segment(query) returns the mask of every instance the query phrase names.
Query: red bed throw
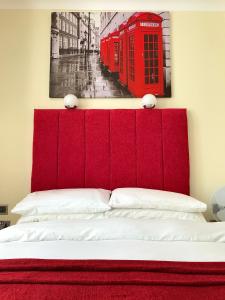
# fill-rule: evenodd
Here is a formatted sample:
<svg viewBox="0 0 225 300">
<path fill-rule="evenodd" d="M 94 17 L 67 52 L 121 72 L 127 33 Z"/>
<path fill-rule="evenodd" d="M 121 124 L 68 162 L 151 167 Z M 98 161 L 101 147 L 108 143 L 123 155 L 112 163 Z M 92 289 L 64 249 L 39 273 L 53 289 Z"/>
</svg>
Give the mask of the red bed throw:
<svg viewBox="0 0 225 300">
<path fill-rule="evenodd" d="M 0 299 L 3 300 L 56 300 L 72 300 L 76 299 L 89 300 L 124 299 L 122 300 L 155 299 L 182 299 L 205 299 L 225 299 L 225 263 L 202 263 L 180 262 L 138 261 L 83 260 L 53 260 L 31 259 L 14 259 L 12 260 L 0 260 Z"/>
</svg>

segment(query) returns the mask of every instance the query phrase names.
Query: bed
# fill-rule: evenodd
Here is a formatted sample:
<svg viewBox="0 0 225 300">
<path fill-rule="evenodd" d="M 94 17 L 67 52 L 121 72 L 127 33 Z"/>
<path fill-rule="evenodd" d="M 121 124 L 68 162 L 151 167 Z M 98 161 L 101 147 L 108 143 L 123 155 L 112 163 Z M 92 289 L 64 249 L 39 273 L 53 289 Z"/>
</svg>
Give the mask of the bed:
<svg viewBox="0 0 225 300">
<path fill-rule="evenodd" d="M 179 299 L 224 299 L 225 287 L 225 232 L 223 223 L 214 223 L 186 221 L 171 219 L 159 220 L 155 218 L 150 220 L 142 219 L 131 220 L 124 217 L 94 220 L 46 220 L 42 222 L 27 222 L 15 225 L 0 231 L 0 295 L 3 300 L 50 299 Z M 35 110 L 34 117 L 33 159 L 31 187 L 32 192 L 62 189 L 97 188 L 110 190 L 129 187 L 169 191 L 189 195 L 189 162 L 187 116 L 185 109 L 125 110 Z"/>
</svg>

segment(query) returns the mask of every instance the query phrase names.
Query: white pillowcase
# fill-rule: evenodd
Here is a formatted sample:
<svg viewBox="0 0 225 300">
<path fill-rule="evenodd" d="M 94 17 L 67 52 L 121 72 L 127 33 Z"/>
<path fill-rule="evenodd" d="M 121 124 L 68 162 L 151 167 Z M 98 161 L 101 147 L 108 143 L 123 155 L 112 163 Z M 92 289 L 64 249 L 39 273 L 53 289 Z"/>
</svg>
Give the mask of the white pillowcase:
<svg viewBox="0 0 225 300">
<path fill-rule="evenodd" d="M 112 208 L 149 208 L 153 209 L 166 210 L 186 212 L 204 212 L 207 208 L 206 204 L 192 197 L 182 194 L 177 193 L 158 190 L 139 188 L 118 188 L 113 191 L 109 204 Z"/>
<path fill-rule="evenodd" d="M 92 213 L 103 212 L 111 209 L 109 205 L 109 202 L 111 191 L 102 189 L 97 189 L 86 188 L 82 189 L 64 189 L 52 190 L 36 192 L 29 194 L 20 202 L 13 208 L 11 212 L 16 214 L 27 215 L 54 214 L 83 213 Z"/>
<path fill-rule="evenodd" d="M 33 216 L 24 216 L 19 219 L 17 223 L 27 223 L 48 221 L 65 220 L 77 220 L 106 219 L 114 218 L 116 217 L 120 218 L 141 219 L 162 219 L 160 220 L 173 219 L 184 220 L 202 222 L 206 222 L 204 216 L 200 213 L 190 213 L 174 211 L 150 209 L 112 209 L 106 212 L 98 213 L 89 213 L 83 214 L 79 213 L 73 214 L 48 214 Z"/>
</svg>

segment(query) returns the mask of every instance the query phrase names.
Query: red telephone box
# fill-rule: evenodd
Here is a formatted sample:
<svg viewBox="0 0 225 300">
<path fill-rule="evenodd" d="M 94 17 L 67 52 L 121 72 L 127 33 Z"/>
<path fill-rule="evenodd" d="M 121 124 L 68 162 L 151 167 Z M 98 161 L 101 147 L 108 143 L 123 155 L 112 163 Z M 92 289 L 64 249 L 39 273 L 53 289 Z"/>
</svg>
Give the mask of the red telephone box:
<svg viewBox="0 0 225 300">
<path fill-rule="evenodd" d="M 127 86 L 127 22 L 123 22 L 119 27 L 119 80 L 122 85 Z"/>
<path fill-rule="evenodd" d="M 105 38 L 104 53 L 104 64 L 107 68 L 109 65 L 109 58 L 110 54 L 109 43 L 110 38 L 109 35 Z"/>
<path fill-rule="evenodd" d="M 146 94 L 149 93 L 162 96 L 164 95 L 163 61 L 162 29 L 162 19 L 159 15 L 151 13 L 136 13 L 129 18 L 127 28 L 127 37 L 128 41 L 127 45 L 128 59 L 128 90 L 136 97 L 141 97 Z"/>
<path fill-rule="evenodd" d="M 106 66 L 107 64 L 108 53 L 107 46 L 107 37 L 105 37 L 101 39 L 100 44 L 100 56 L 101 62 L 104 63 L 102 64 Z"/>
<path fill-rule="evenodd" d="M 109 35 L 108 42 L 108 68 L 110 72 L 118 72 L 119 70 L 119 33 L 118 31 L 114 31 Z"/>
<path fill-rule="evenodd" d="M 104 38 L 100 40 L 100 59 L 103 64 L 104 64 L 104 49 L 103 51 L 104 48 L 105 38 Z"/>
</svg>

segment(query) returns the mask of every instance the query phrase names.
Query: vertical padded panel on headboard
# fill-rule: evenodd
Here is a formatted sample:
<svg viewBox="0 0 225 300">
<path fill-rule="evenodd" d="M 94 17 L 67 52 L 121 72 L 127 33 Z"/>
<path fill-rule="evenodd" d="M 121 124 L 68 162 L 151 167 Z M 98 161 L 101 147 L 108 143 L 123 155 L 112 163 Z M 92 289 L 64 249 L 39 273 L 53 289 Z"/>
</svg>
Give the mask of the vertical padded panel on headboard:
<svg viewBox="0 0 225 300">
<path fill-rule="evenodd" d="M 58 163 L 58 119 L 59 114 L 57 110 L 36 110 L 34 117 L 34 123 L 35 127 L 33 139 L 33 155 L 32 178 L 32 185 L 31 187 L 32 191 L 54 189 L 57 185 Z"/>
<path fill-rule="evenodd" d="M 181 109 L 177 109 L 174 115 L 174 110 L 162 110 L 162 123 L 163 145 L 164 185 L 165 190 L 189 194 L 189 165 L 188 142 L 188 135 L 187 120 L 186 111 Z"/>
<path fill-rule="evenodd" d="M 111 176 L 111 188 L 113 189 L 117 187 L 128 187 L 137 186 L 136 169 L 136 110 L 111 110 L 110 117 L 110 138 L 111 158 L 110 162 Z"/>
<path fill-rule="evenodd" d="M 84 170 L 85 170 L 85 130 L 85 112 L 81 110 L 71 110 L 67 111 L 65 110 L 60 112 L 59 117 L 59 134 L 58 145 L 59 143 L 58 152 L 58 188 L 82 187 L 84 186 L 85 178 Z"/>
<path fill-rule="evenodd" d="M 106 110 L 90 110 L 86 111 L 85 118 L 85 149 L 86 153 L 85 160 L 85 187 L 100 187 L 108 189 L 110 186 L 110 142 L 109 140 L 110 136 L 109 131 L 110 111 Z"/>
<path fill-rule="evenodd" d="M 151 187 L 154 189 L 163 189 L 163 172 L 162 139 L 162 125 L 161 121 L 162 119 L 160 110 L 136 110 L 136 123 L 137 145 L 137 185 L 141 187 L 149 187 L 149 182 L 151 182 Z"/>
</svg>

